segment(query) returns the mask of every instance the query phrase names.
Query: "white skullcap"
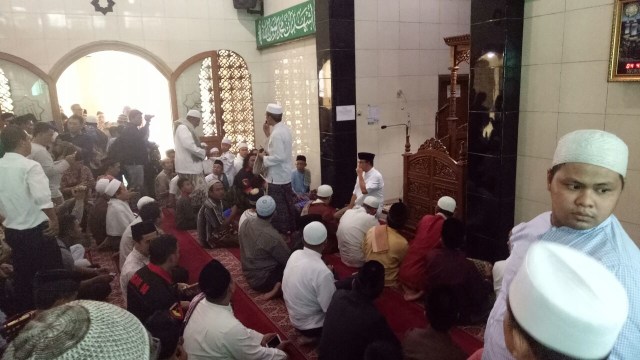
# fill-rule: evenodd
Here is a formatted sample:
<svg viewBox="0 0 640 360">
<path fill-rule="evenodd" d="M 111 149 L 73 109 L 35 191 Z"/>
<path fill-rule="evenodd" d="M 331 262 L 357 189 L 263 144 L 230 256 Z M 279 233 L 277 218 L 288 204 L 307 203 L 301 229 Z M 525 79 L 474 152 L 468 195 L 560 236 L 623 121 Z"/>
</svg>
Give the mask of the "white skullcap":
<svg viewBox="0 0 640 360">
<path fill-rule="evenodd" d="M 567 163 L 584 163 L 603 167 L 611 170 L 625 177 L 626 176 L 628 157 L 628 147 L 620 138 L 613 134 L 599 130 L 578 130 L 564 135 L 559 141 L 553 159 L 552 166 Z"/>
<path fill-rule="evenodd" d="M 237 148 L 239 149 L 244 148 L 248 148 L 248 145 L 245 143 L 239 143 L 238 145 L 237 143 Z"/>
<path fill-rule="evenodd" d="M 186 116 L 189 117 L 194 117 L 200 119 L 202 118 L 201 114 L 198 110 L 192 109 L 193 110 L 189 110 Z"/>
<path fill-rule="evenodd" d="M 88 115 L 85 120 L 86 123 L 97 123 L 97 117 L 92 115 Z"/>
<path fill-rule="evenodd" d="M 373 196 L 368 196 L 364 199 L 363 203 L 368 206 L 377 209 L 380 205 L 379 199 Z"/>
<path fill-rule="evenodd" d="M 206 148 L 207 146 L 208 145 L 204 142 L 202 142 L 200 143 L 201 147 Z"/>
<path fill-rule="evenodd" d="M 317 196 L 322 197 L 329 197 L 333 195 L 333 190 L 331 186 L 329 185 L 320 185 L 317 190 Z"/>
<path fill-rule="evenodd" d="M 271 103 L 267 105 L 266 112 L 276 115 L 282 114 L 283 112 L 282 108 L 280 105 L 273 103 Z"/>
<path fill-rule="evenodd" d="M 257 214 L 264 217 L 271 216 L 274 212 L 276 208 L 276 204 L 274 199 L 270 196 L 266 195 L 259 198 L 256 203 L 256 210 Z"/>
<path fill-rule="evenodd" d="M 541 241 L 531 246 L 521 267 L 515 277 L 509 290 L 509 303 L 516 320 L 525 331 L 544 346 L 571 357 L 583 359 L 603 359 L 612 349 L 627 318 L 629 306 L 626 291 L 614 275 L 605 268 L 601 263 L 585 254 L 563 245 Z"/>
<path fill-rule="evenodd" d="M 156 201 L 152 198 L 148 196 L 143 196 L 138 200 L 137 205 L 138 210 L 142 208 L 145 205 Z"/>
<path fill-rule="evenodd" d="M 210 186 L 216 185 L 214 184 L 218 183 L 222 184 L 222 182 L 216 178 L 214 177 L 210 178 L 208 179 L 210 180 L 207 180 L 205 179 L 207 191 L 212 187 Z"/>
<path fill-rule="evenodd" d="M 209 175 L 205 176 L 205 183 L 207 183 L 212 182 L 212 181 L 217 179 L 214 174 L 207 174 Z"/>
<path fill-rule="evenodd" d="M 141 322 L 129 312 L 121 308 L 105 302 L 79 300 L 49 309 L 41 313 L 27 324 L 15 340 L 11 342 L 5 353 L 5 358 L 18 359 L 94 359 L 98 360 L 125 359 L 150 359 L 150 337 Z"/>
<path fill-rule="evenodd" d="M 209 152 L 211 154 L 213 154 L 215 152 L 219 152 L 219 149 L 217 147 L 213 147 Z"/>
<path fill-rule="evenodd" d="M 108 185 L 109 185 L 109 180 L 105 178 L 99 179 L 96 183 L 95 189 L 98 194 L 104 194 Z"/>
<path fill-rule="evenodd" d="M 443 196 L 438 200 L 437 205 L 440 209 L 453 213 L 455 212 L 456 206 L 456 200 L 451 197 L 447 196 Z"/>
<path fill-rule="evenodd" d="M 226 144 L 231 145 L 232 143 L 232 141 L 228 138 L 225 137 L 221 142 L 222 144 Z"/>
<path fill-rule="evenodd" d="M 105 190 L 105 194 L 109 196 L 109 197 L 113 197 L 122 184 L 123 183 L 116 179 L 114 179 L 110 181 Z"/>
<path fill-rule="evenodd" d="M 313 221 L 304 227 L 303 233 L 303 237 L 305 242 L 311 245 L 320 245 L 326 240 L 327 236 L 327 232 L 326 228 L 322 223 L 317 221 Z"/>
</svg>

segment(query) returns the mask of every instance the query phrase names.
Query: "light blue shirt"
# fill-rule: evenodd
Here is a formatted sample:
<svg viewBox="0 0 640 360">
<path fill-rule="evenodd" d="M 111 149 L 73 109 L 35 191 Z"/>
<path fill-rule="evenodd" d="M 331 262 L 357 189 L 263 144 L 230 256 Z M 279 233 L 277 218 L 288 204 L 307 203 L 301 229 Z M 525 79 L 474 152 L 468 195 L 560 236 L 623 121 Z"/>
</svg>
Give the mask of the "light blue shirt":
<svg viewBox="0 0 640 360">
<path fill-rule="evenodd" d="M 546 212 L 526 223 L 520 224 L 513 229 L 511 239 L 513 247 L 511 255 L 507 261 L 502 287 L 487 323 L 483 355 L 483 360 L 492 360 L 513 359 L 504 343 L 503 322 L 506 306 L 506 299 L 511 282 L 522 263 L 528 249 L 535 241 L 548 241 L 569 246 L 595 258 L 614 274 L 626 289 L 629 300 L 629 315 L 609 358 L 610 360 L 637 359 L 640 354 L 640 250 L 626 233 L 617 218 L 612 215 L 595 228 L 584 230 L 577 230 L 566 227 L 555 227 L 550 224 L 551 212 Z"/>
<path fill-rule="evenodd" d="M 299 172 L 297 169 L 292 171 L 291 176 L 291 183 L 293 191 L 297 194 L 305 194 L 309 192 L 309 187 L 305 185 L 305 181 L 304 180 L 305 176 L 305 172 Z"/>
</svg>

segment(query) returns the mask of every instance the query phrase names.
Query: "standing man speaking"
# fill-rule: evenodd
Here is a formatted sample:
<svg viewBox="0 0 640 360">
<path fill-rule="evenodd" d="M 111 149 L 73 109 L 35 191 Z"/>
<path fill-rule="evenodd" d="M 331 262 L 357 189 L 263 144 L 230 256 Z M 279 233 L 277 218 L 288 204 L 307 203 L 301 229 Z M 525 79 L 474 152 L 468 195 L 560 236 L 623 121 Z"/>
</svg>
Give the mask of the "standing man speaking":
<svg viewBox="0 0 640 360">
<path fill-rule="evenodd" d="M 174 142 L 176 155 L 175 162 L 175 171 L 181 177 L 189 179 L 193 185 L 194 191 L 190 194 L 192 206 L 201 206 L 207 196 L 207 189 L 204 177 L 204 173 L 203 162 L 206 156 L 206 150 L 201 147 L 199 139 L 194 129 L 200 124 L 201 118 L 200 112 L 196 110 L 189 110 L 187 114 L 186 119 L 182 119 L 175 122 Z"/>
<path fill-rule="evenodd" d="M 263 129 L 268 139 L 268 145 L 266 154 L 261 152 L 258 156 L 262 158 L 263 166 L 267 169 L 268 195 L 272 197 L 276 203 L 276 211 L 271 221 L 273 226 L 281 233 L 285 234 L 295 229 L 295 220 L 296 212 L 294 202 L 295 196 L 292 189 L 291 182 L 291 173 L 293 169 L 292 152 L 292 137 L 291 130 L 282 121 L 282 117 L 283 111 L 281 106 L 276 104 L 268 104 L 266 111 L 266 119 Z M 270 126 L 274 127 L 270 131 Z"/>
</svg>

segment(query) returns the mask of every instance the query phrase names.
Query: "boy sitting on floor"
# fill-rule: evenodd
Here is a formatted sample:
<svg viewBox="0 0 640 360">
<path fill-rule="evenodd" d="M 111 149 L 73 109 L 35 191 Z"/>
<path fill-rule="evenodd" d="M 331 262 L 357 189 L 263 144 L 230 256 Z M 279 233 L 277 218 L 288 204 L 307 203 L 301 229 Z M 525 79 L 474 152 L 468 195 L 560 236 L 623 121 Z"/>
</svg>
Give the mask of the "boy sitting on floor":
<svg viewBox="0 0 640 360">
<path fill-rule="evenodd" d="M 178 187 L 182 195 L 177 199 L 176 204 L 175 218 L 176 228 L 180 230 L 192 230 L 197 228 L 197 216 L 196 216 L 198 209 L 194 209 L 191 204 L 190 195 L 193 191 L 193 183 L 187 178 L 180 178 L 178 181 Z"/>
<path fill-rule="evenodd" d="M 121 182 L 116 179 L 112 179 L 106 189 L 105 194 L 111 197 L 108 204 L 106 220 L 107 246 L 116 251 L 119 249 L 119 242 L 126 228 L 135 218 L 135 216 L 128 204 L 130 194 Z"/>
</svg>

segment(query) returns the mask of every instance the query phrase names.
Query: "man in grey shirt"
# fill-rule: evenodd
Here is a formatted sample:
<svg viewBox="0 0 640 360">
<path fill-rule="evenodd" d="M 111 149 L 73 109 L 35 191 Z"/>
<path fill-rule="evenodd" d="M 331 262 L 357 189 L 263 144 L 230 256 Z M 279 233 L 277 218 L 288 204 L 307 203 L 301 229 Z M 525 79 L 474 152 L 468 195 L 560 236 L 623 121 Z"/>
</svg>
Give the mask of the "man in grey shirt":
<svg viewBox="0 0 640 360">
<path fill-rule="evenodd" d="M 241 260 L 243 272 L 251 288 L 262 293 L 266 293 L 263 298 L 267 300 L 277 296 L 280 292 L 283 272 L 290 255 L 290 249 L 278 231 L 271 225 L 270 221 L 276 209 L 275 200 L 269 196 L 264 196 L 257 200 L 256 207 L 257 217 L 247 218 L 239 229 L 239 237 Z"/>
</svg>

